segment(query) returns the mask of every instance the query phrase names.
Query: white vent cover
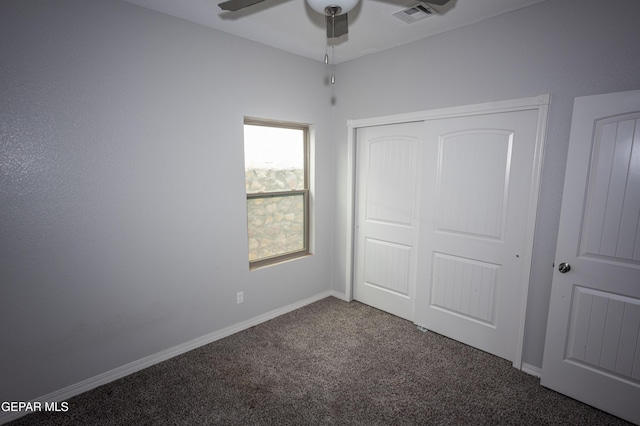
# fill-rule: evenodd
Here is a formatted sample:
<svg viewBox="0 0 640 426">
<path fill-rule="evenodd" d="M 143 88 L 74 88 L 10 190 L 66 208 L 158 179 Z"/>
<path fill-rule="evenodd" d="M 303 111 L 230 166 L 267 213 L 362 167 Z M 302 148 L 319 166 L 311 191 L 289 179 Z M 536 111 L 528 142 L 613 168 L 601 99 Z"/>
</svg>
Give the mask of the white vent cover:
<svg viewBox="0 0 640 426">
<path fill-rule="evenodd" d="M 419 2 L 407 8 L 394 13 L 393 12 L 393 16 L 395 16 L 407 23 L 412 23 L 425 18 L 439 13 L 427 3 Z"/>
</svg>

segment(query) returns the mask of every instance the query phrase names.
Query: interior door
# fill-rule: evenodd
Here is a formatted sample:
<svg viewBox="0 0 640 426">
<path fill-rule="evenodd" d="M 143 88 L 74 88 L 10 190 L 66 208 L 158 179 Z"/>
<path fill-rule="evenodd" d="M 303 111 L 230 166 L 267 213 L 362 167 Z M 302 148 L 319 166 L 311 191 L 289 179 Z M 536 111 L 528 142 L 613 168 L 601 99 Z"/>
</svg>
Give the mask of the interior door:
<svg viewBox="0 0 640 426">
<path fill-rule="evenodd" d="M 529 224 L 535 215 L 537 201 L 533 190 L 536 173 L 536 150 L 540 148 L 538 130 L 538 109 L 433 120 L 426 123 L 420 215 L 420 248 L 417 281 L 415 321 L 418 325 L 509 360 L 519 362 L 520 337 L 530 262 L 530 250 L 527 245 Z"/>
<path fill-rule="evenodd" d="M 575 98 L 566 173 L 546 338 L 541 384 L 640 425 L 640 257 L 640 91 Z"/>
<path fill-rule="evenodd" d="M 358 161 L 357 172 L 356 234 L 354 292 L 354 299 L 409 320 L 413 320 L 417 254 L 419 193 L 421 138 L 422 122 L 360 128 L 357 134 Z"/>
</svg>

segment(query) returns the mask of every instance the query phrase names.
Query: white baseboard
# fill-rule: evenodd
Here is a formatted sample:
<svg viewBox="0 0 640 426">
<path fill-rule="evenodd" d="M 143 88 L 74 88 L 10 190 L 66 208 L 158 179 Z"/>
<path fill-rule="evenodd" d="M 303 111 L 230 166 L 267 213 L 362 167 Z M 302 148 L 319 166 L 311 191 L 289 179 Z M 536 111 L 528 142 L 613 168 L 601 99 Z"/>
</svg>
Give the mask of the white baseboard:
<svg viewBox="0 0 640 426">
<path fill-rule="evenodd" d="M 351 301 L 349 300 L 348 300 L 345 294 L 334 290 L 330 290 L 328 295 L 344 301 L 349 302 Z"/>
<path fill-rule="evenodd" d="M 523 362 L 520 370 L 528 374 L 541 378 L 542 374 L 542 371 L 540 367 L 537 367 Z"/>
<path fill-rule="evenodd" d="M 131 374 L 192 350 L 262 323 L 330 296 L 345 300 L 343 294 L 330 290 L 269 312 L 189 341 L 106 372 L 53 392 L 31 401 L 38 402 L 61 402 L 80 394 Z M 25 415 L 30 412 L 9 412 L 0 412 L 0 426 Z"/>
</svg>

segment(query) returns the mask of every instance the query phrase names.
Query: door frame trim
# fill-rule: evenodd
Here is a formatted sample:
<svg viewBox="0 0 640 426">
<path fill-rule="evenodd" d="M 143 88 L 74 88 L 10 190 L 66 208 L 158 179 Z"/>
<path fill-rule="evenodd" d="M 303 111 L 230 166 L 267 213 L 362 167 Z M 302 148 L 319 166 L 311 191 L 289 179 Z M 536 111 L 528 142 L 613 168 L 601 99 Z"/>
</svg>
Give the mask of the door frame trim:
<svg viewBox="0 0 640 426">
<path fill-rule="evenodd" d="M 346 237 L 345 300 L 353 301 L 355 237 L 356 167 L 357 156 L 356 151 L 357 129 L 364 127 L 422 121 L 427 121 L 448 118 L 472 116 L 492 113 L 511 112 L 529 110 L 538 110 L 538 118 L 535 150 L 529 204 L 534 207 L 527 219 L 526 245 L 523 257 L 523 271 L 521 279 L 525 284 L 521 304 L 521 316 L 518 331 L 518 340 L 513 366 L 518 369 L 522 369 L 522 358 L 526 312 L 535 227 L 537 215 L 540 184 L 546 135 L 548 111 L 551 98 L 551 94 L 543 94 L 538 96 L 526 98 L 428 110 L 415 112 L 359 119 L 347 119 L 347 150 L 346 221 Z"/>
</svg>

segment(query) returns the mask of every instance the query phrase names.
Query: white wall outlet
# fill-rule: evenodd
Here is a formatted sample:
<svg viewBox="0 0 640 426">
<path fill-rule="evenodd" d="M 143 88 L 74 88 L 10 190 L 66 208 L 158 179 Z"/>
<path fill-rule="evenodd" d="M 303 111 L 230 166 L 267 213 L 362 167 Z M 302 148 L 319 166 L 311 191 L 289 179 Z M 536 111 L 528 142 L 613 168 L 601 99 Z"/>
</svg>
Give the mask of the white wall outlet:
<svg viewBox="0 0 640 426">
<path fill-rule="evenodd" d="M 237 304 L 242 304 L 244 301 L 244 295 L 242 291 L 237 293 Z"/>
</svg>

